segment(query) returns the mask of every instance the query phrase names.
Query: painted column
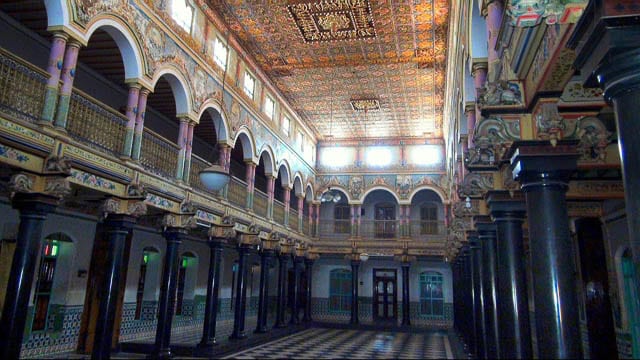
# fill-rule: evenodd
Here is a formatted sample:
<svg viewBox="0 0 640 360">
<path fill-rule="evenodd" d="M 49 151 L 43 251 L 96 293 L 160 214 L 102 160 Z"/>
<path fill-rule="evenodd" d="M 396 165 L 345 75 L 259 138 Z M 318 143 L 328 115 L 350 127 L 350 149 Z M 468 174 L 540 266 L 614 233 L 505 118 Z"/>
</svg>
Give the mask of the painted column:
<svg viewBox="0 0 640 360">
<path fill-rule="evenodd" d="M 403 298 L 402 303 L 402 309 L 403 313 L 402 318 L 402 326 L 410 326 L 410 291 L 409 272 L 411 264 L 410 262 L 402 262 L 402 289 L 403 293 L 402 294 Z"/>
<path fill-rule="evenodd" d="M 193 138 L 194 134 L 195 122 L 190 121 L 188 125 L 187 136 L 185 159 L 184 171 L 182 179 L 185 183 L 189 182 L 191 164 L 192 160 Z"/>
<path fill-rule="evenodd" d="M 293 266 L 294 278 L 294 286 L 291 288 L 293 292 L 292 296 L 289 297 L 293 299 L 292 304 L 292 312 L 290 322 L 290 324 L 296 325 L 300 323 L 299 315 L 300 293 L 300 286 L 301 268 L 304 261 L 304 257 L 300 256 L 294 256 Z"/>
<path fill-rule="evenodd" d="M 233 331 L 229 338 L 231 340 L 237 340 L 247 338 L 244 329 L 244 316 L 246 305 L 247 260 L 251 246 L 246 244 L 238 244 L 238 267 L 234 311 L 234 320 Z"/>
<path fill-rule="evenodd" d="M 488 191 L 487 196 L 487 201 L 497 228 L 497 249 L 498 299 L 499 329 L 501 349 L 501 356 L 505 358 L 529 358 L 533 356 L 532 350 L 527 287 L 526 280 L 526 269 L 522 226 L 525 218 L 526 210 L 524 198 L 520 193 L 512 195 L 507 191 Z"/>
<path fill-rule="evenodd" d="M 78 55 L 81 44 L 75 40 L 69 40 L 67 43 L 61 76 L 62 85 L 58 102 L 57 110 L 54 123 L 56 127 L 64 129 L 66 128 L 68 114 L 70 101 L 76 69 Z"/>
<path fill-rule="evenodd" d="M 135 218 L 128 215 L 113 214 L 109 214 L 104 221 L 105 227 L 105 232 L 109 243 L 109 247 L 107 257 L 107 268 L 102 270 L 105 272 L 102 285 L 100 283 L 101 292 L 98 316 L 96 324 L 92 354 L 92 359 L 109 359 L 111 355 L 112 339 L 116 313 L 117 302 L 120 295 L 120 288 L 119 288 L 122 264 L 126 242 L 126 238 L 136 222 Z"/>
<path fill-rule="evenodd" d="M 253 203 L 255 184 L 255 175 L 256 165 L 253 161 L 249 160 L 250 161 L 245 161 L 246 167 L 246 171 L 245 178 L 247 183 L 246 206 L 247 210 L 253 210 Z"/>
<path fill-rule="evenodd" d="M 284 206 L 284 226 L 287 227 L 289 226 L 290 208 L 291 195 L 291 191 L 292 189 L 288 187 L 283 187 L 284 191 L 284 200 L 283 198 Z"/>
<path fill-rule="evenodd" d="M 283 328 L 287 326 L 285 319 L 286 295 L 286 287 L 287 267 L 290 256 L 289 252 L 280 252 L 278 256 L 279 264 L 278 280 L 277 301 L 277 310 L 276 321 L 275 328 Z"/>
<path fill-rule="evenodd" d="M 267 219 L 273 219 L 274 194 L 275 182 L 275 178 L 272 174 L 268 174 L 266 175 L 267 179 L 267 195 L 268 199 L 267 206 Z"/>
<path fill-rule="evenodd" d="M 125 115 L 128 119 L 126 127 L 125 139 L 121 156 L 126 158 L 131 156 L 133 145 L 134 133 L 136 120 L 138 109 L 137 111 L 137 106 L 139 102 L 139 96 L 141 87 L 138 83 L 129 84 L 129 89 Z"/>
<path fill-rule="evenodd" d="M 356 211 L 355 215 L 356 221 L 356 237 L 360 237 L 361 235 L 361 204 L 357 204 L 356 207 Z"/>
<path fill-rule="evenodd" d="M 500 350 L 497 305 L 497 284 L 496 261 L 496 230 L 495 225 L 488 216 L 474 216 L 474 222 L 476 227 L 481 248 L 483 267 L 482 277 L 483 287 L 483 304 L 485 315 L 486 352 L 488 358 L 500 358 Z"/>
<path fill-rule="evenodd" d="M 467 150 L 473 147 L 473 138 L 476 121 L 476 103 L 474 102 L 472 103 L 468 103 L 465 107 L 465 114 L 467 125 L 467 134 L 468 134 L 466 143 L 462 143 L 462 151 L 463 157 Z M 462 174 L 462 178 L 464 178 L 464 174 Z M 476 91 L 477 94 L 477 88 Z"/>
<path fill-rule="evenodd" d="M 515 142 L 510 152 L 514 154 L 511 158 L 511 166 L 514 177 L 521 183 L 526 199 L 529 227 L 533 283 L 538 354 L 540 358 L 582 358 L 582 347 L 579 323 L 579 306 L 576 287 L 577 280 L 573 245 L 569 228 L 569 221 L 566 203 L 566 193 L 570 176 L 576 169 L 579 156 L 576 145 L 577 141 L 559 141 L 555 147 L 547 142 L 531 142 Z"/>
<path fill-rule="evenodd" d="M 496 48 L 498 36 L 502 21 L 503 12 L 504 12 L 502 0 L 487 0 L 488 4 L 484 10 L 484 16 L 486 16 L 488 50 L 489 78 L 489 82 L 495 82 L 497 79 L 497 69 L 499 65 L 500 59 Z"/>
<path fill-rule="evenodd" d="M 45 94 L 44 105 L 41 116 L 42 123 L 50 125 L 53 122 L 58 98 L 60 77 L 63 66 L 63 62 L 68 35 L 62 32 L 55 32 L 53 35 L 47 70 L 49 77 Z"/>
<path fill-rule="evenodd" d="M 318 237 L 319 235 L 319 231 L 320 211 L 320 204 L 315 204 L 314 206 L 315 208 L 314 215 L 315 213 L 314 222 L 315 236 Z"/>
<path fill-rule="evenodd" d="M 262 249 L 261 256 L 260 272 L 259 299 L 257 321 L 257 325 L 255 333 L 264 333 L 268 331 L 267 324 L 268 301 L 269 285 L 268 277 L 271 260 L 275 254 L 274 250 L 270 249 Z"/>
<path fill-rule="evenodd" d="M 476 103 L 475 104 L 475 110 L 471 118 L 467 117 L 468 137 L 468 147 L 473 149 L 474 145 L 473 139 L 475 132 L 475 126 L 477 119 L 481 114 L 478 104 L 479 97 L 481 92 L 484 89 L 487 78 L 488 63 L 485 61 L 474 61 L 472 67 L 472 74 L 474 81 Z"/>
<path fill-rule="evenodd" d="M 223 257 L 223 242 L 227 239 L 221 238 L 215 238 L 211 237 L 208 242 L 210 253 L 206 300 L 205 307 L 205 314 L 203 322 L 203 335 L 201 341 L 197 346 L 198 348 L 209 349 L 216 344 L 216 325 L 217 319 L 220 284 L 220 264 Z"/>
<path fill-rule="evenodd" d="M 405 208 L 405 212 L 406 226 L 407 236 L 411 236 L 411 205 L 407 205 Z"/>
<path fill-rule="evenodd" d="M 184 172 L 184 166 L 185 162 L 186 150 L 188 139 L 188 135 L 189 119 L 185 117 L 182 117 L 178 119 L 180 121 L 178 137 L 178 144 L 179 149 L 177 165 L 176 172 L 176 179 L 182 180 Z"/>
<path fill-rule="evenodd" d="M 0 323 L 0 353 L 2 359 L 19 359 L 27 317 L 30 295 L 35 274 L 37 261 L 40 252 L 43 226 L 48 214 L 56 210 L 57 204 L 57 198 L 51 196 L 27 193 L 16 193 L 12 200 L 12 206 L 20 212 L 20 221 L 14 254 L 6 290 L 5 300 Z"/>
<path fill-rule="evenodd" d="M 357 235 L 356 215 L 356 209 L 357 205 L 350 205 L 350 234 L 352 237 L 356 237 Z"/>
<path fill-rule="evenodd" d="M 230 162 L 231 152 L 232 148 L 226 144 L 219 144 L 219 149 L 220 153 L 218 161 L 219 165 L 223 166 L 226 172 L 229 173 L 230 169 Z M 228 199 L 228 189 L 229 185 L 228 184 L 223 187 L 223 189 L 219 191 L 219 195 L 224 199 Z"/>
<path fill-rule="evenodd" d="M 303 225 L 304 213 L 304 198 L 305 200 L 304 194 L 302 195 L 297 195 L 297 199 L 298 219 L 298 232 L 302 233 L 303 231 L 304 223 Z"/>
<path fill-rule="evenodd" d="M 359 311 L 358 307 L 359 303 L 358 294 L 359 290 L 358 281 L 358 273 L 360 262 L 360 260 L 351 260 L 352 278 L 351 293 L 352 297 L 351 302 L 351 313 L 350 324 L 359 324 Z"/>
<path fill-rule="evenodd" d="M 166 241 L 166 250 L 163 267 L 162 281 L 160 289 L 160 293 L 158 311 L 158 319 L 153 356 L 157 358 L 168 358 L 172 356 L 170 345 L 171 331 L 176 299 L 177 293 L 177 284 L 180 261 L 178 252 L 180 244 L 187 234 L 186 230 L 181 228 L 167 228 L 163 234 Z"/>
<path fill-rule="evenodd" d="M 311 314 L 312 296 L 312 270 L 314 259 L 304 258 L 305 267 L 306 271 L 306 285 L 305 289 L 306 299 L 304 313 L 303 322 L 311 322 L 312 320 Z"/>
<path fill-rule="evenodd" d="M 136 161 L 140 159 L 142 140 L 144 125 L 144 119 L 146 111 L 147 101 L 150 91 L 144 88 L 140 90 L 138 98 L 137 112 L 135 122 L 133 143 L 131 155 L 132 160 Z"/>
</svg>

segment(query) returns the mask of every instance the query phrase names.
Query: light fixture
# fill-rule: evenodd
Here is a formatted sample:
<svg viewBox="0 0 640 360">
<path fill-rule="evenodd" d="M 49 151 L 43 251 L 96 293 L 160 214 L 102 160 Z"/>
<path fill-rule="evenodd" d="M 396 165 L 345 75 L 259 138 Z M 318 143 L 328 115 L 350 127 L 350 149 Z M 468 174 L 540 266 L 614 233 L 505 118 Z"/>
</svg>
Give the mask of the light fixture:
<svg viewBox="0 0 640 360">
<path fill-rule="evenodd" d="M 219 150 L 216 146 L 214 153 L 218 155 L 217 164 L 215 158 L 212 165 L 200 171 L 199 174 L 200 180 L 205 187 L 209 190 L 216 192 L 221 190 L 228 184 L 230 177 L 228 170 L 219 163 L 225 161 L 220 158 Z M 221 108 L 224 109 L 224 95 L 226 75 L 228 67 L 227 61 L 225 63 L 222 81 L 221 100 Z M 216 127 L 214 121 L 213 125 L 216 130 L 216 141 L 219 141 L 220 130 L 218 129 L 223 125 L 221 121 L 220 126 Z"/>
<path fill-rule="evenodd" d="M 359 255 L 360 260 L 364 262 L 368 260 L 369 258 L 369 254 L 364 252 Z"/>
<path fill-rule="evenodd" d="M 339 202 L 342 198 L 340 191 L 336 190 L 332 190 L 330 186 L 327 191 L 326 191 L 321 195 L 320 200 L 322 203 L 331 202 L 335 203 Z"/>
<path fill-rule="evenodd" d="M 465 200 L 465 206 L 467 209 L 471 209 L 472 207 L 472 205 L 471 200 L 469 196 L 467 196 Z"/>
</svg>

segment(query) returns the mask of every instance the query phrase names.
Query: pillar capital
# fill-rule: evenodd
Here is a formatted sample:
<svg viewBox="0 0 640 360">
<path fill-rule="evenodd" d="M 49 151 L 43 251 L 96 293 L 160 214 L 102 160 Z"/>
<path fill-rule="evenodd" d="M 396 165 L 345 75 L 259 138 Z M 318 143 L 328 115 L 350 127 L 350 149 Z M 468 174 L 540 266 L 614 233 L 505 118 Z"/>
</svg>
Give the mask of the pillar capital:
<svg viewBox="0 0 640 360">
<path fill-rule="evenodd" d="M 511 167 L 514 180 L 518 180 L 522 185 L 522 190 L 526 192 L 532 186 L 558 186 L 566 188 L 570 176 L 577 168 L 577 161 L 580 156 L 577 146 L 577 140 L 561 140 L 554 146 L 550 143 L 546 141 L 517 141 L 513 143 L 505 158 L 510 157 Z"/>
<path fill-rule="evenodd" d="M 510 220 L 523 222 L 526 215 L 526 205 L 524 195 L 521 191 L 512 192 L 504 190 L 493 190 L 486 193 L 485 198 L 490 211 L 491 216 L 494 221 L 500 221 L 508 219 Z"/>
<path fill-rule="evenodd" d="M 473 58 L 472 61 L 472 65 L 471 72 L 472 76 L 476 77 L 476 72 L 481 71 L 482 71 L 486 72 L 488 68 L 488 62 L 487 58 Z"/>
<path fill-rule="evenodd" d="M 209 243 L 210 245 L 227 243 L 236 237 L 236 231 L 234 227 L 235 225 L 232 220 L 227 220 L 223 219 L 220 223 L 216 223 L 212 224 L 208 231 Z"/>
</svg>

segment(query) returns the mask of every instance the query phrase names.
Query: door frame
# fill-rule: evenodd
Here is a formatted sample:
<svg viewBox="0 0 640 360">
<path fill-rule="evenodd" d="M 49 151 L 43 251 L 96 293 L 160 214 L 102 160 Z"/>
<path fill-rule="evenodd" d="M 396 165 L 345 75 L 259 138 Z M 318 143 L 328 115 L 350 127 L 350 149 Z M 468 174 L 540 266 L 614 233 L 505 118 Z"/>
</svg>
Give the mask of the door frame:
<svg viewBox="0 0 640 360">
<path fill-rule="evenodd" d="M 372 317 L 374 321 L 397 321 L 398 317 L 398 278 L 397 269 L 393 268 L 374 268 L 372 272 Z M 379 278 L 388 279 L 393 281 L 393 308 L 393 316 L 385 318 L 378 316 L 378 300 L 377 283 L 376 279 Z M 377 276 L 377 272 L 393 272 L 393 277 L 381 276 Z M 385 305 L 388 306 L 388 303 Z"/>
</svg>

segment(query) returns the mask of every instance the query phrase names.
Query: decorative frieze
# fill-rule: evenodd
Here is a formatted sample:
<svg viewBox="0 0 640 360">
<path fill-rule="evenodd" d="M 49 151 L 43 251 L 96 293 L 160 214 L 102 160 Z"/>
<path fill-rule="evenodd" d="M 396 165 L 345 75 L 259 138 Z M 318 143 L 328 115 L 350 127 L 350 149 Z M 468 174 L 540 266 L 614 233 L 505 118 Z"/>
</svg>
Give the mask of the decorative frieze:
<svg viewBox="0 0 640 360">
<path fill-rule="evenodd" d="M 546 24 L 551 25 L 558 23 L 562 24 L 571 23 L 576 23 L 582 14 L 589 0 L 511 0 L 507 8 L 507 13 L 511 18 L 511 22 L 512 26 L 527 27 L 535 26 L 541 23 L 544 18 Z"/>
<path fill-rule="evenodd" d="M 523 105 L 523 94 L 520 83 L 516 81 L 498 81 L 496 82 L 486 82 L 485 87 L 478 90 L 478 106 L 483 109 L 485 108 L 502 107 L 518 107 Z"/>
</svg>

